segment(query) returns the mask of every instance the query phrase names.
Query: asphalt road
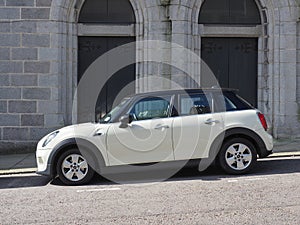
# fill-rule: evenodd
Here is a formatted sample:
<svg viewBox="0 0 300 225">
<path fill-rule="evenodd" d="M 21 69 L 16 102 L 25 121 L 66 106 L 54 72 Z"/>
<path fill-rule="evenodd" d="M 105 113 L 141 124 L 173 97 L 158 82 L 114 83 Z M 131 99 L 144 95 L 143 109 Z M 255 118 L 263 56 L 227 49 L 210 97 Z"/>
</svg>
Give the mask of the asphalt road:
<svg viewBox="0 0 300 225">
<path fill-rule="evenodd" d="M 258 166 L 252 175 L 240 176 L 227 176 L 214 166 L 200 173 L 195 169 L 185 169 L 166 181 L 154 183 L 146 180 L 140 180 L 136 183 L 118 184 L 96 177 L 90 185 L 73 187 L 63 186 L 58 180 L 50 181 L 46 178 L 33 174 L 29 174 L 5 176 L 0 176 L 0 224 L 132 224 L 300 224 L 300 157 L 269 159 L 258 162 Z"/>
</svg>

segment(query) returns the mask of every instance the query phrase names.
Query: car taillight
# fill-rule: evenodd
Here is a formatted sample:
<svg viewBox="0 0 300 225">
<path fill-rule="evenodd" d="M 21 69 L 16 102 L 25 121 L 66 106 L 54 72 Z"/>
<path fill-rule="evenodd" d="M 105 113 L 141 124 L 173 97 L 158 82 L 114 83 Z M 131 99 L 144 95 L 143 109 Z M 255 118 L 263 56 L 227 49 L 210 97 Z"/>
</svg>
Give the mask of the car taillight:
<svg viewBox="0 0 300 225">
<path fill-rule="evenodd" d="M 265 130 L 267 131 L 268 127 L 264 114 L 263 114 L 259 112 L 257 114 L 262 125 Z"/>
</svg>

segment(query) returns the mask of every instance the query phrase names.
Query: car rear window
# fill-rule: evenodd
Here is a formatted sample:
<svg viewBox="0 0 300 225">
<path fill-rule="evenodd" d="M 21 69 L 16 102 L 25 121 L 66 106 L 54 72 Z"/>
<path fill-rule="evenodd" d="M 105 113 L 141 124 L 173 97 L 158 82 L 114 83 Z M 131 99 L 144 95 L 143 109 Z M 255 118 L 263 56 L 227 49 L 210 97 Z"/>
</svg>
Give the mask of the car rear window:
<svg viewBox="0 0 300 225">
<path fill-rule="evenodd" d="M 215 111 L 218 112 L 230 111 L 243 110 L 253 109 L 253 107 L 247 102 L 235 93 L 230 91 L 225 91 L 227 92 L 223 92 L 223 95 L 219 93 L 215 93 L 214 95 L 215 105 Z"/>
</svg>

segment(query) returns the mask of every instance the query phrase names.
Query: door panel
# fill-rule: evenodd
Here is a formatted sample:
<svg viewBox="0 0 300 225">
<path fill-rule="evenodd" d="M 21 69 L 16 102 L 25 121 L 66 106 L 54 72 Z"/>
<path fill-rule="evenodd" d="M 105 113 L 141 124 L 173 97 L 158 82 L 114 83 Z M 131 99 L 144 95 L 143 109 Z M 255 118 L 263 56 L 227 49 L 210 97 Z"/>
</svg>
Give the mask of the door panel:
<svg viewBox="0 0 300 225">
<path fill-rule="evenodd" d="M 132 64 L 125 67 L 116 72 L 108 81 L 106 85 L 107 91 L 107 112 L 115 106 L 119 104 L 123 98 L 134 93 L 135 91 L 135 64 Z M 134 40 L 134 38 L 129 38 L 111 37 L 108 42 L 108 51 L 122 45 L 124 45 Z M 132 57 L 132 61 L 135 61 L 135 49 L 130 47 L 126 47 L 126 51 L 130 57 Z M 108 68 L 114 68 L 115 64 L 115 59 L 108 56 Z"/>
<path fill-rule="evenodd" d="M 229 85 L 229 72 L 228 74 L 229 66 L 229 58 L 228 53 L 229 43 L 226 39 L 220 38 L 202 38 L 202 51 L 201 56 L 204 61 L 210 68 L 219 82 L 220 87 L 228 87 Z M 209 76 L 206 80 L 206 78 L 205 74 L 201 73 L 201 86 L 206 87 L 210 87 L 214 85 L 214 84 L 209 83 Z"/>
<path fill-rule="evenodd" d="M 248 101 L 254 106 L 257 106 L 257 50 L 258 48 L 257 43 L 257 39 L 253 38 L 247 38 L 239 39 L 241 38 L 230 39 L 229 55 L 230 57 L 229 76 L 230 78 L 228 87 L 232 88 L 239 89 L 238 93 Z"/>
<path fill-rule="evenodd" d="M 100 56 L 104 54 L 104 53 L 108 51 L 107 40 L 107 38 L 103 37 L 78 37 L 78 82 L 79 82 L 87 68 Z M 103 72 L 106 73 L 106 68 L 103 68 Z"/>
<path fill-rule="evenodd" d="M 258 42 L 257 38 L 202 38 L 202 53 L 201 57 L 214 73 L 219 82 L 219 85 L 224 88 L 233 88 L 239 90 L 239 94 L 254 106 L 257 106 L 257 63 Z M 213 86 L 203 80 L 202 86 L 206 87 Z"/>
<path fill-rule="evenodd" d="M 104 86 L 100 92 L 97 102 L 96 106 L 96 119 L 100 118 L 112 109 L 113 105 L 115 105 L 119 103 L 121 99 L 135 92 L 135 64 L 130 65 L 122 69 L 117 72 L 107 80 L 106 78 L 109 70 L 109 68 L 113 68 L 114 64 L 114 60 L 107 57 L 103 60 L 105 60 L 107 66 L 100 71 L 99 72 L 99 79 L 103 79 Z M 135 37 L 79 37 L 78 40 L 78 83 L 86 70 L 96 59 L 115 47 L 135 41 Z M 135 49 L 128 49 L 133 57 L 135 60 Z"/>
</svg>

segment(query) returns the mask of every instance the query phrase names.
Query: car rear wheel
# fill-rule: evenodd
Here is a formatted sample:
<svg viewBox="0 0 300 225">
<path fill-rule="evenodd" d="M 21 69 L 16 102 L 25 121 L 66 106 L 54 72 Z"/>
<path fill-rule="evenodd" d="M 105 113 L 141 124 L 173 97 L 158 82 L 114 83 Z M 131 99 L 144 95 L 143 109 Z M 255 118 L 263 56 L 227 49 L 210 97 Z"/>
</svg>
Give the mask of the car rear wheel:
<svg viewBox="0 0 300 225">
<path fill-rule="evenodd" d="M 57 162 L 57 173 L 59 178 L 64 184 L 71 185 L 79 185 L 88 183 L 93 177 L 94 173 L 94 171 L 89 165 L 87 161 L 82 155 L 78 149 L 70 149 L 63 153 L 59 158 Z"/>
<path fill-rule="evenodd" d="M 254 145 L 248 140 L 243 138 L 234 138 L 225 142 L 221 148 L 221 149 L 218 156 L 218 160 L 221 167 L 226 173 L 233 174 L 243 174 L 249 172 L 255 165 L 257 161 L 257 152 Z"/>
</svg>

